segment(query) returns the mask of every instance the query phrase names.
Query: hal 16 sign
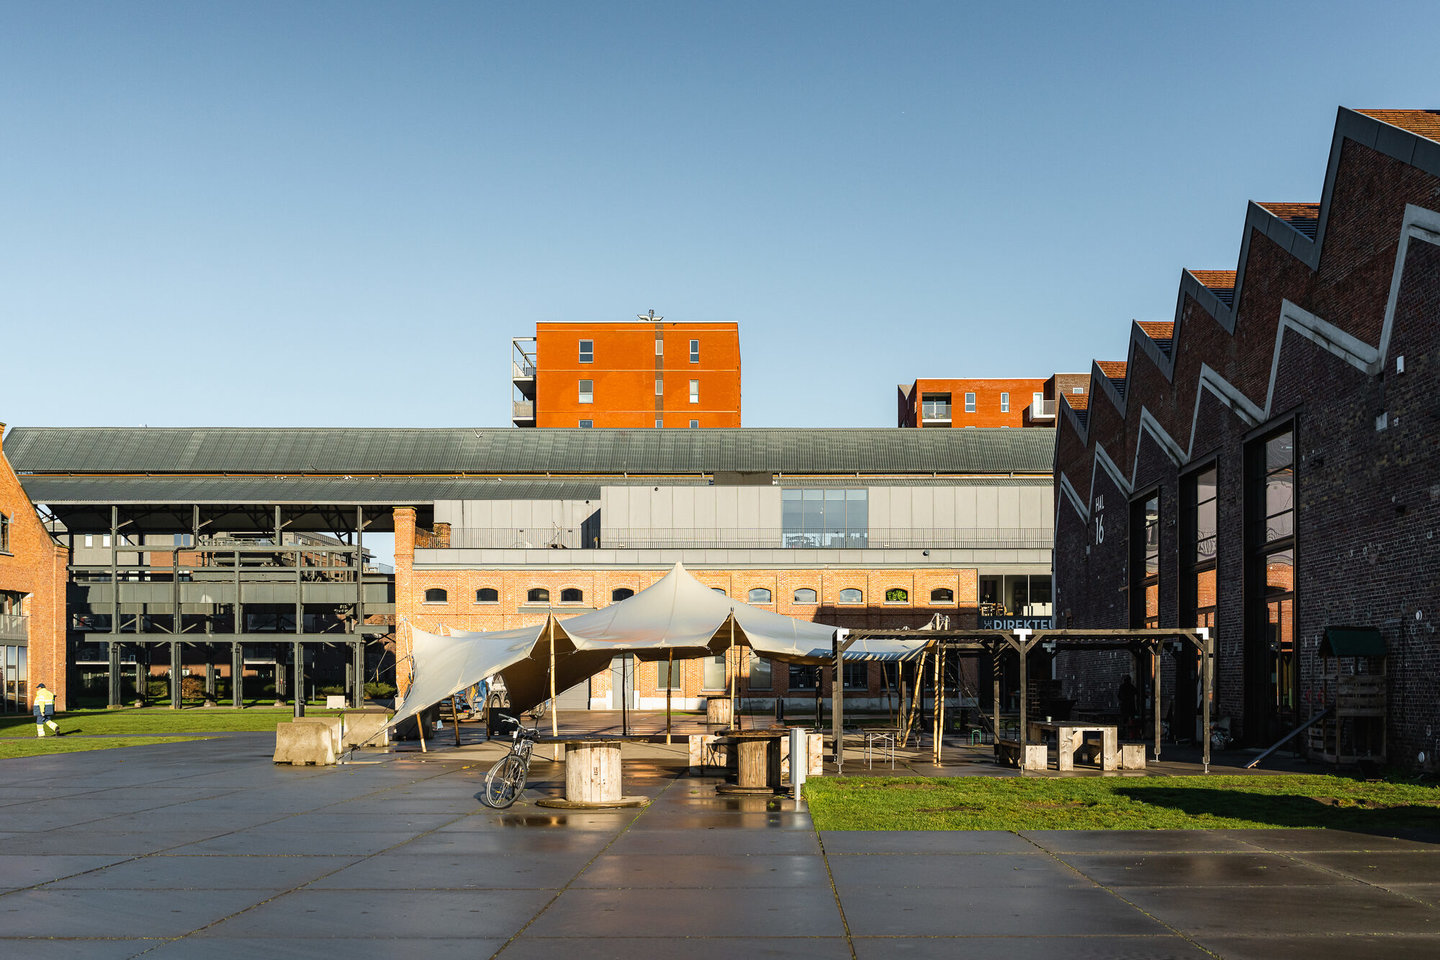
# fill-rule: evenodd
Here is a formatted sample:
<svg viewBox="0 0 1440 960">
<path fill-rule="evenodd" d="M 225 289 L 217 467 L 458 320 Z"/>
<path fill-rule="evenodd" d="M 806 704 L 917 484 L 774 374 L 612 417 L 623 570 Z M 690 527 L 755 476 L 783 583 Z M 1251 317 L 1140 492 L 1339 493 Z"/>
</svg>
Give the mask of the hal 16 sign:
<svg viewBox="0 0 1440 960">
<path fill-rule="evenodd" d="M 1054 617 L 989 617 L 983 616 L 979 618 L 979 629 L 991 629 L 1012 631 L 1017 630 L 1048 630 L 1054 628 Z"/>
</svg>

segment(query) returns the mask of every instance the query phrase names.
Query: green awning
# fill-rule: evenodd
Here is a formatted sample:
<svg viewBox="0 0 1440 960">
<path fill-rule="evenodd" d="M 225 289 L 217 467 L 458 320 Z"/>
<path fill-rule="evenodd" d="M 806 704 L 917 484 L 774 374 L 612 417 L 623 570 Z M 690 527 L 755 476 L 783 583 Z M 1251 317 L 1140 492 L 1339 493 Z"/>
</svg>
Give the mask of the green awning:
<svg viewBox="0 0 1440 960">
<path fill-rule="evenodd" d="M 1386 644 L 1378 628 L 1359 626 L 1335 626 L 1326 628 L 1319 651 L 1321 656 L 1352 657 L 1350 656 L 1382 657 L 1387 654 Z"/>
</svg>

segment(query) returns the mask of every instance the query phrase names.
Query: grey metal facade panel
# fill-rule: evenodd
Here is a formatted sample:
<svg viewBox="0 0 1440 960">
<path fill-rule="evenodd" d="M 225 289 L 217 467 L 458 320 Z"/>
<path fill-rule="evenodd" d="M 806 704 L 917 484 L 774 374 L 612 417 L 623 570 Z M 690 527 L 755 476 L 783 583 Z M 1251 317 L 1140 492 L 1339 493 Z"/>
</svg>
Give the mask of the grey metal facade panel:
<svg viewBox="0 0 1440 960">
<path fill-rule="evenodd" d="M 768 471 L 782 474 L 1051 473 L 1055 433 L 1050 428 L 937 430 L 887 428 L 813 429 L 598 430 L 285 428 L 14 428 L 6 439 L 6 455 L 20 473 L 381 474 L 695 474 L 722 471 Z"/>
</svg>

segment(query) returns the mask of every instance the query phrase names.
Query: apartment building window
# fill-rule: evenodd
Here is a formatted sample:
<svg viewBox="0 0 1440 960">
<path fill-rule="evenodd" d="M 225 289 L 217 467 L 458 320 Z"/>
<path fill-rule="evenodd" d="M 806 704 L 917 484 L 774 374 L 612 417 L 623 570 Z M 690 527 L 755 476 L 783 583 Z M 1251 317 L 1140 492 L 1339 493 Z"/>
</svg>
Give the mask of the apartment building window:
<svg viewBox="0 0 1440 960">
<path fill-rule="evenodd" d="M 578 402 L 584 404 L 593 404 L 593 380 L 583 379 L 579 381 L 578 392 Z"/>
<path fill-rule="evenodd" d="M 921 404 L 922 420 L 951 420 L 951 394 L 923 394 Z"/>
<path fill-rule="evenodd" d="M 481 588 L 477 590 L 475 602 L 480 603 L 498 603 L 499 599 L 498 589 L 492 588 Z"/>
<path fill-rule="evenodd" d="M 626 599 L 634 595 L 635 591 L 632 589 L 623 587 L 612 590 L 612 603 Z"/>
<path fill-rule="evenodd" d="M 1000 395 L 1000 402 L 1001 412 L 1008 413 L 1010 408 L 1009 393 L 1003 391 Z"/>
<path fill-rule="evenodd" d="M 654 391 L 656 396 L 663 396 L 664 390 L 663 379 L 657 378 L 654 382 Z"/>
<path fill-rule="evenodd" d="M 696 419 L 691 419 L 689 422 L 689 428 L 694 429 L 699 428 L 699 421 Z"/>
<path fill-rule="evenodd" d="M 663 429 L 663 419 L 657 418 L 654 423 L 655 429 Z"/>
<path fill-rule="evenodd" d="M 424 603 L 444 603 L 448 601 L 448 594 L 447 590 L 440 588 L 430 588 L 425 591 L 424 598 Z"/>
<path fill-rule="evenodd" d="M 689 345 L 689 358 L 691 363 L 698 363 L 700 360 L 700 341 L 697 339 L 691 339 Z"/>
<path fill-rule="evenodd" d="M 593 340 L 585 339 L 579 340 L 579 363 L 593 363 L 594 357 L 594 347 Z"/>
<path fill-rule="evenodd" d="M 655 344 L 655 356 L 663 356 L 663 340 L 656 339 Z"/>
<path fill-rule="evenodd" d="M 1031 408 L 1032 416 L 1044 414 L 1044 397 L 1043 392 L 1037 392 L 1032 394 L 1032 403 Z"/>
<path fill-rule="evenodd" d="M 593 419 L 583 419 L 578 421 L 578 428 L 589 429 L 593 428 Z"/>
<path fill-rule="evenodd" d="M 548 589 L 542 588 L 530 588 L 527 593 L 527 602 L 532 603 L 548 603 L 550 598 Z"/>
<path fill-rule="evenodd" d="M 800 588 L 795 591 L 793 595 L 793 602 L 797 604 L 814 604 L 818 603 L 818 595 L 816 590 L 809 588 Z"/>
<path fill-rule="evenodd" d="M 787 488 L 782 491 L 782 546 L 789 548 L 864 548 L 868 542 L 868 494 L 866 489 L 825 488 L 821 489 Z"/>
<path fill-rule="evenodd" d="M 10 544 L 10 518 L 3 513 L 0 513 L 0 552 L 7 553 L 11 553 Z"/>
<path fill-rule="evenodd" d="M 1152 629 L 1159 627 L 1159 614 L 1158 605 L 1160 573 L 1159 557 L 1160 553 L 1160 494 L 1156 491 L 1143 499 L 1135 501 L 1131 506 L 1130 535 L 1131 565 L 1130 618 L 1132 627 Z"/>
<path fill-rule="evenodd" d="M 747 598 L 747 602 L 753 604 L 768 604 L 772 602 L 772 592 L 768 588 L 758 587 L 748 591 Z"/>
<path fill-rule="evenodd" d="M 699 396 L 700 380 L 689 380 L 689 402 L 692 404 L 699 404 Z"/>
<path fill-rule="evenodd" d="M 965 409 L 965 413 L 974 413 L 976 410 L 976 395 L 972 392 L 967 392 L 964 397 Z"/>
<path fill-rule="evenodd" d="M 578 588 L 566 588 L 561 591 L 561 603 L 578 603 L 583 602 L 583 591 Z"/>
<path fill-rule="evenodd" d="M 930 599 L 932 603 L 944 603 L 949 604 L 954 602 L 954 597 L 953 590 L 946 588 L 938 588 L 931 591 Z"/>
</svg>

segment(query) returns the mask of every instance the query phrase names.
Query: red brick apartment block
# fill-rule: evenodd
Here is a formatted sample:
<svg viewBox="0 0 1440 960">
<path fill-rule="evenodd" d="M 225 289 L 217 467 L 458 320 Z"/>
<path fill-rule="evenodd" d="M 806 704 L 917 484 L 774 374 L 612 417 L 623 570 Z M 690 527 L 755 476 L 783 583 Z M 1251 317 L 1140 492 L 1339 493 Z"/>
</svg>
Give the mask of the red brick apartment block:
<svg viewBox="0 0 1440 960">
<path fill-rule="evenodd" d="M 624 322 L 557 322 L 537 324 L 536 337 L 516 339 L 512 364 L 515 426 L 553 427 L 638 428 L 740 427 L 741 423 L 741 367 L 738 324 L 666 322 L 662 317 Z"/>
<path fill-rule="evenodd" d="M 911 384 L 898 386 L 897 426 L 926 428 L 1047 427 L 1055 424 L 1057 398 L 1061 395 L 1083 395 L 1090 381 L 1086 374 L 1055 374 L 1048 378 L 977 379 L 918 379 Z"/>
<path fill-rule="evenodd" d="M 64 709 L 66 693 L 65 604 L 68 552 L 47 533 L 3 452 L 4 424 L 0 424 L 0 666 L 3 670 L 3 712 L 28 712 L 35 684 L 42 683 L 56 695 L 57 709 Z"/>
<path fill-rule="evenodd" d="M 1125 360 L 1092 364 L 1089 397 L 1062 405 L 1056 449 L 1056 612 L 1059 625 L 1086 628 L 1206 625 L 1217 638 L 1215 711 L 1245 743 L 1268 745 L 1334 702 L 1332 640 L 1348 627 L 1382 640 L 1386 656 L 1348 659 L 1341 670 L 1384 675 L 1384 718 L 1359 746 L 1340 743 L 1358 732 L 1324 721 L 1296 739 L 1306 752 L 1325 759 L 1366 756 L 1433 768 L 1440 741 L 1440 634 L 1440 402 L 1440 112 L 1423 110 L 1341 110 L 1338 115 L 1319 203 L 1250 203 L 1235 270 L 1183 270 L 1173 321 L 1132 323 Z M 1187 734 L 1194 709 L 1194 659 L 1165 655 L 1165 682 L 1177 696 L 1173 721 Z M 1104 702 L 1129 661 L 1118 657 L 1108 672 L 1074 663 L 1071 697 Z"/>
</svg>

